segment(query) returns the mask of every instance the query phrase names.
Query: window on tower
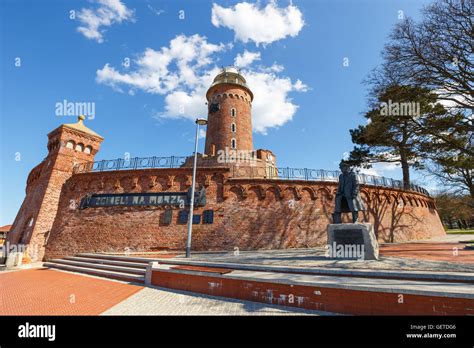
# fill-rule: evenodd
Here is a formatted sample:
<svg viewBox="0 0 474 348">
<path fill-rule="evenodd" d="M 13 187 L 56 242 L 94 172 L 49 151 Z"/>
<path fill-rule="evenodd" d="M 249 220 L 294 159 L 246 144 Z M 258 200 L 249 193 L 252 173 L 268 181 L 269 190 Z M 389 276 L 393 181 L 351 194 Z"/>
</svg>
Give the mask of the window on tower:
<svg viewBox="0 0 474 348">
<path fill-rule="evenodd" d="M 236 109 L 235 108 L 231 108 L 231 116 L 234 117 L 236 116 Z"/>
<path fill-rule="evenodd" d="M 232 149 L 236 149 L 236 139 L 233 138 L 231 141 L 231 147 Z"/>
<path fill-rule="evenodd" d="M 220 108 L 219 103 L 211 103 L 209 107 L 209 113 L 214 113 L 218 112 Z"/>
<path fill-rule="evenodd" d="M 231 125 L 231 131 L 235 133 L 236 131 L 236 125 L 237 124 L 233 123 Z"/>
</svg>

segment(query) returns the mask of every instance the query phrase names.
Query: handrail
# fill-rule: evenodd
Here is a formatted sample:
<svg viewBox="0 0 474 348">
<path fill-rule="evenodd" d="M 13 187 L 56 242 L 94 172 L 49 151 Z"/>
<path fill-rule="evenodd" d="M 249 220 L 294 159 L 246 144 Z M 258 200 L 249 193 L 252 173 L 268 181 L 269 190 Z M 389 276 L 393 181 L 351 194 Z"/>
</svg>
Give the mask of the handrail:
<svg viewBox="0 0 474 348">
<path fill-rule="evenodd" d="M 231 166 L 231 176 L 241 178 L 262 178 L 284 180 L 328 181 L 338 182 L 340 171 L 317 169 L 301 168 L 279 167 L 280 168 L 269 167 L 265 168 L 248 166 L 242 167 Z M 75 173 L 100 172 L 108 171 L 154 168 L 181 168 L 189 157 L 183 156 L 158 157 L 154 156 L 152 157 L 136 157 L 128 159 L 124 159 L 120 158 L 111 160 L 104 160 L 77 164 L 72 171 Z M 399 189 L 404 189 L 402 181 L 384 177 L 364 174 L 362 173 L 356 173 L 360 184 L 387 187 Z M 421 193 L 429 196 L 429 192 L 422 187 L 411 183 L 409 190 Z"/>
</svg>

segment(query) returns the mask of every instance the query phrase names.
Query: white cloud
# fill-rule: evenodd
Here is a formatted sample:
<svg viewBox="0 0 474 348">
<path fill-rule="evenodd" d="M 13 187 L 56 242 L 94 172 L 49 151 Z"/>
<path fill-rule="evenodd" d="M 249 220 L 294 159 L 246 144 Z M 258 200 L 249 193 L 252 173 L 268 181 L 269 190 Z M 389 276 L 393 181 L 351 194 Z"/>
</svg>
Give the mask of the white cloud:
<svg viewBox="0 0 474 348">
<path fill-rule="evenodd" d="M 147 6 L 149 10 L 155 14 L 155 15 L 159 16 L 166 11 L 160 9 L 159 10 L 154 8 L 154 7 L 149 4 Z"/>
<path fill-rule="evenodd" d="M 377 176 L 381 176 L 377 170 L 373 167 L 369 168 L 357 168 L 357 171 L 361 173 L 361 174 Z"/>
<path fill-rule="evenodd" d="M 234 61 L 235 66 L 241 68 L 246 67 L 250 65 L 255 61 L 261 59 L 261 55 L 260 52 L 250 52 L 246 50 L 245 50 L 243 54 L 238 54 L 236 57 Z"/>
<path fill-rule="evenodd" d="M 462 104 L 466 105 L 472 104 L 472 97 L 471 99 L 463 95 L 453 93 L 446 89 L 439 89 L 434 92 L 438 94 L 439 98 L 436 103 L 439 103 L 445 107 L 446 109 L 461 108 Z M 447 100 L 442 98 L 449 98 L 453 100 Z"/>
<path fill-rule="evenodd" d="M 96 71 L 96 82 L 109 86 L 122 93 L 124 86 L 134 91 L 141 90 L 148 93 L 165 95 L 165 110 L 157 115 L 161 117 L 194 119 L 198 116 L 204 118 L 207 114 L 205 92 L 219 70 L 216 66 L 210 67 L 216 60 L 213 55 L 218 52 L 225 50 L 228 46 L 221 44 L 210 44 L 205 37 L 196 34 L 191 36 L 179 35 L 172 39 L 168 47 L 163 47 L 159 50 L 148 48 L 136 59 L 133 65 L 137 67 L 134 71 L 120 72 L 108 64 Z"/>
<path fill-rule="evenodd" d="M 400 169 L 400 163 L 396 162 L 379 162 L 371 164 L 371 168 L 357 167 L 354 169 L 362 174 L 380 176 L 387 176 L 387 172 L 391 172 Z M 390 153 L 384 153 L 385 158 L 393 160 L 397 159 L 397 157 L 389 154 Z M 348 160 L 351 154 L 347 151 L 343 153 L 342 158 L 344 160 Z M 336 161 L 335 164 L 339 165 L 339 162 Z"/>
<path fill-rule="evenodd" d="M 79 11 L 77 15 L 80 25 L 77 30 L 89 39 L 95 40 L 101 44 L 104 40 L 103 36 L 106 28 L 116 23 L 120 23 L 124 21 L 134 21 L 134 11 L 128 8 L 119 0 L 97 0 L 98 7 L 94 9 L 84 8 Z"/>
<path fill-rule="evenodd" d="M 369 175 L 382 176 L 386 176 L 390 177 L 393 176 L 393 173 L 386 173 L 388 172 L 392 172 L 400 169 L 400 164 L 398 163 L 387 163 L 381 162 L 379 163 L 374 163 L 371 168 L 357 168 L 358 171 L 363 174 Z"/>
<path fill-rule="evenodd" d="M 211 21 L 214 26 L 219 27 L 226 27 L 234 31 L 236 40 L 239 40 L 245 43 L 252 41 L 257 45 L 261 44 L 265 45 L 285 38 L 288 36 L 295 37 L 300 31 L 304 24 L 303 16 L 300 10 L 292 4 L 285 8 L 279 8 L 275 1 L 271 1 L 265 7 L 261 8 L 259 4 L 253 4 L 246 2 L 239 3 L 232 7 L 226 8 L 213 3 Z"/>
<path fill-rule="evenodd" d="M 302 81 L 298 79 L 293 85 L 294 90 L 304 92 L 308 91 L 308 86 L 302 82 Z"/>
<path fill-rule="evenodd" d="M 289 97 L 289 93 L 296 91 L 294 85 L 289 77 L 281 77 L 269 72 L 254 70 L 248 70 L 242 72 L 245 77 L 250 88 L 254 94 L 254 100 L 252 104 L 253 124 L 253 129 L 257 132 L 265 134 L 269 128 L 278 127 L 283 125 L 292 119 L 298 108 Z"/>
<path fill-rule="evenodd" d="M 170 92 L 196 88 L 202 85 L 203 76 L 195 74 L 199 69 L 208 65 L 212 62 L 211 55 L 226 48 L 223 44 L 216 45 L 208 43 L 205 37 L 196 34 L 192 36 L 179 35 L 170 41 L 169 47 L 163 47 L 158 51 L 148 48 L 135 60 L 136 70 L 131 72 L 121 73 L 107 63 L 103 68 L 98 70 L 96 77 L 97 82 L 108 85 L 115 88 L 120 88 L 121 85 L 125 85 L 133 89 L 140 89 L 148 93 L 161 94 L 166 94 Z M 176 66 L 176 69 L 171 69 L 172 65 Z M 213 77 L 207 77 L 212 80 Z"/>
<path fill-rule="evenodd" d="M 96 81 L 109 86 L 122 93 L 124 88 L 128 88 L 129 92 L 139 90 L 149 93 L 164 95 L 164 110 L 154 116 L 161 118 L 185 118 L 193 120 L 198 117 L 207 117 L 207 109 L 205 95 L 215 76 L 219 73 L 220 69 L 216 64 L 218 60 L 217 54 L 229 48 L 229 45 L 208 43 L 206 38 L 196 34 L 191 36 L 180 35 L 170 41 L 169 47 L 162 47 L 159 51 L 148 48 L 138 57 L 132 66 L 137 66 L 135 70 L 120 72 L 106 63 L 102 69 L 97 70 Z M 242 72 L 255 96 L 252 104 L 253 124 L 254 131 L 265 134 L 269 128 L 281 126 L 292 119 L 298 108 L 288 95 L 292 92 L 303 92 L 307 90 L 307 86 L 300 80 L 293 81 L 288 77 L 276 75 L 284 68 L 276 64 L 271 67 L 246 68 Z M 245 53 L 237 55 L 236 60 L 241 59 L 251 60 L 249 56 L 245 57 Z"/>
</svg>

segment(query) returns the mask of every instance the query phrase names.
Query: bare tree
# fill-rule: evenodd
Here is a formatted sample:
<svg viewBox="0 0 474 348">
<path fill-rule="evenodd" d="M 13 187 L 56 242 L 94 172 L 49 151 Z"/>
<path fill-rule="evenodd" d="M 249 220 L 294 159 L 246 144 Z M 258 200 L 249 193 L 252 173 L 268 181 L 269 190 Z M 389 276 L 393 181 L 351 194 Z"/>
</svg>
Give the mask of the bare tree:
<svg viewBox="0 0 474 348">
<path fill-rule="evenodd" d="M 474 17 L 474 3 L 469 0 L 439 0 L 424 8 L 422 21 L 418 23 L 409 18 L 396 25 L 382 54 L 384 62 L 370 74 L 366 81 L 372 88 L 370 95 L 372 103 L 376 103 L 376 97 L 382 91 L 393 85 L 405 85 L 426 88 L 437 93 L 439 101 L 443 102 L 448 112 L 442 120 L 435 120 L 434 126 L 425 125 L 425 131 L 442 143 L 460 152 L 474 156 L 474 129 L 472 111 L 474 107 L 474 64 L 473 43 L 474 29 L 472 21 Z M 441 124 L 446 129 L 439 129 Z"/>
</svg>

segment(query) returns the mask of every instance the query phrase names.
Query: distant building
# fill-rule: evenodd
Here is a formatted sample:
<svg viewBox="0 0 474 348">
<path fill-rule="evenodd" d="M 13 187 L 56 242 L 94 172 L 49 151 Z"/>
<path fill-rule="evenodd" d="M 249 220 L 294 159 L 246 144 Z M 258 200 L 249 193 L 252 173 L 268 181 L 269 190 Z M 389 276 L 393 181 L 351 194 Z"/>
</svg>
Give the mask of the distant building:
<svg viewBox="0 0 474 348">
<path fill-rule="evenodd" d="M 5 225 L 0 227 L 0 246 L 4 244 L 6 239 L 7 239 L 7 235 L 8 233 L 11 229 L 12 225 Z"/>
</svg>

